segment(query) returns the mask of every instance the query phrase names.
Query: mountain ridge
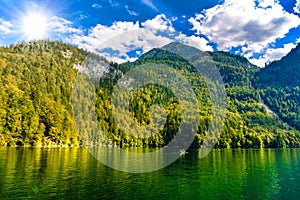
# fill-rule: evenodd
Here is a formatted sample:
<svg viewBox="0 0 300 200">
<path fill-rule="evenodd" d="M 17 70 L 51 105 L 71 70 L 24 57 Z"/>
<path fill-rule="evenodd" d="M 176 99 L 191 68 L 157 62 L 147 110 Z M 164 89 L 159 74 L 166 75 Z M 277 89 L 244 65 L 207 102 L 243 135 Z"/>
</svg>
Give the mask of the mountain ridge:
<svg viewBox="0 0 300 200">
<path fill-rule="evenodd" d="M 192 147 L 206 147 L 209 140 L 216 140 L 216 147 L 296 147 L 300 145 L 299 128 L 292 123 L 292 128 L 281 121 L 281 110 L 274 109 L 271 102 L 267 100 L 269 93 L 265 89 L 254 86 L 261 70 L 253 65 L 245 58 L 222 52 L 202 52 L 205 57 L 208 53 L 212 58 L 208 62 L 213 62 L 219 70 L 223 78 L 227 94 L 227 115 L 220 138 L 207 138 L 207 129 L 210 122 L 210 110 L 211 100 L 204 81 L 195 70 L 193 65 L 189 64 L 184 58 L 175 54 L 177 50 L 185 52 L 184 56 L 188 56 L 196 51 L 195 48 L 176 43 L 172 43 L 160 49 L 154 49 L 145 54 L 138 60 L 132 63 L 121 64 L 102 62 L 103 59 L 95 55 L 92 59 L 99 60 L 98 65 L 109 64 L 104 68 L 100 68 L 101 76 L 99 82 L 96 86 L 96 113 L 102 129 L 108 139 L 99 143 L 107 145 L 116 145 L 123 148 L 130 147 L 162 147 L 173 139 L 180 123 L 180 108 L 175 96 L 169 91 L 160 86 L 154 85 L 145 86 L 141 92 L 134 93 L 129 106 L 132 120 L 143 126 L 150 123 L 149 110 L 156 102 L 161 102 L 167 113 L 167 121 L 162 130 L 154 136 L 147 138 L 141 138 L 137 136 L 129 136 L 116 123 L 112 115 L 110 99 L 114 86 L 125 73 L 137 65 L 152 63 L 164 64 L 175 68 L 181 74 L 188 79 L 199 100 L 200 112 L 198 129 Z M 84 142 L 77 133 L 73 117 L 73 112 L 71 103 L 72 95 L 72 85 L 79 71 L 74 66 L 83 66 L 87 65 L 86 58 L 89 53 L 76 47 L 59 42 L 45 41 L 35 41 L 11 46 L 4 48 L 0 48 L 0 72 L 1 98 L 0 113 L 1 117 L 0 124 L 0 145 L 31 145 L 35 146 L 60 145 L 78 145 Z M 276 112 L 280 118 L 269 114 L 265 107 L 261 103 L 261 95 L 269 107 Z M 88 134 L 88 127 L 82 135 Z M 90 109 L 84 105 L 82 109 Z M 173 50 L 173 53 L 168 51 L 168 48 Z M 120 71 L 124 73 L 115 73 Z"/>
<path fill-rule="evenodd" d="M 281 59 L 273 62 L 269 64 L 264 68 L 262 69 L 260 74 L 259 75 L 259 80 L 258 84 L 266 84 L 271 85 L 276 87 L 295 86 L 299 86 L 300 84 L 300 62 L 298 61 L 300 57 L 300 44 L 298 44 L 295 48 L 291 50 L 288 54 Z"/>
</svg>

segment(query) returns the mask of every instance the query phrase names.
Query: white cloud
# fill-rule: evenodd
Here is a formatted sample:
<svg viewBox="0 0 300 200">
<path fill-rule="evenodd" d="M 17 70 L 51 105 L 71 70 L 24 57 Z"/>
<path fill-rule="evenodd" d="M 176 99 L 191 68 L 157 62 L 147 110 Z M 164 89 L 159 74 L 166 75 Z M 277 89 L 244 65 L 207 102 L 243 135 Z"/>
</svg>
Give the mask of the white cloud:
<svg viewBox="0 0 300 200">
<path fill-rule="evenodd" d="M 213 51 L 213 49 L 212 47 L 208 45 L 208 41 L 205 38 L 192 35 L 193 36 L 188 36 L 184 34 L 180 33 L 179 35 L 174 38 L 178 41 L 181 41 L 182 43 L 196 48 L 203 51 Z"/>
<path fill-rule="evenodd" d="M 267 49 L 266 53 L 262 56 L 258 58 L 250 58 L 249 61 L 254 64 L 260 67 L 264 67 L 265 65 L 265 63 L 270 63 L 270 62 L 275 60 L 279 60 L 292 50 L 292 49 L 296 47 L 296 44 L 290 43 L 286 44 L 285 44 L 283 48 L 271 48 Z"/>
<path fill-rule="evenodd" d="M 133 61 L 137 59 L 137 57 L 130 57 L 127 53 L 134 51 L 138 55 L 146 52 L 154 48 L 159 48 L 173 41 L 178 41 L 198 48 L 201 50 L 212 50 L 212 47 L 207 44 L 207 40 L 198 36 L 188 36 L 184 34 L 176 32 L 172 25 L 172 21 L 164 15 L 159 15 L 154 18 L 141 23 L 139 22 L 116 22 L 109 26 L 105 26 L 100 24 L 90 29 L 88 35 L 74 34 L 69 38 L 68 42 L 78 45 L 81 48 L 83 48 L 92 52 L 97 52 L 108 59 L 108 60 L 120 63 L 128 61 Z"/>
<path fill-rule="evenodd" d="M 82 31 L 81 29 L 77 29 L 73 27 L 73 23 L 70 21 L 60 17 L 56 16 L 52 16 L 49 21 L 48 26 L 49 31 L 60 35 L 65 34 L 74 34 L 74 33 L 78 34 L 82 33 Z"/>
<path fill-rule="evenodd" d="M 95 3 L 93 5 L 92 3 L 92 8 L 94 8 L 98 9 L 102 8 L 102 5 Z"/>
<path fill-rule="evenodd" d="M 128 5 L 125 5 L 125 8 L 128 13 L 133 16 L 138 16 L 138 13 L 134 12 L 136 11 L 130 10 L 130 9 Z"/>
<path fill-rule="evenodd" d="M 259 0 L 258 5 L 260 7 L 265 8 L 270 7 L 275 5 L 275 4 L 274 0 Z"/>
<path fill-rule="evenodd" d="M 113 7 L 119 7 L 121 5 L 118 1 L 112 0 L 108 0 L 108 3 Z"/>
<path fill-rule="evenodd" d="M 293 8 L 295 13 L 300 13 L 300 0 L 296 0 L 296 3 L 294 8 Z"/>
<path fill-rule="evenodd" d="M 89 16 L 88 15 L 80 14 L 79 14 L 78 18 L 79 20 L 83 20 L 89 18 Z"/>
<path fill-rule="evenodd" d="M 9 21 L 3 20 L 5 19 L 0 18 L 0 34 L 4 34 L 5 35 L 10 34 L 14 32 L 13 27 L 14 27 L 13 24 Z"/>
<path fill-rule="evenodd" d="M 100 45 L 106 41 L 115 37 L 125 32 L 128 32 L 139 29 L 139 22 L 134 23 L 132 22 L 115 22 L 110 26 L 106 26 L 99 24 L 92 28 L 89 32 L 88 36 L 86 36 L 76 35 L 76 40 L 74 41 L 78 44 L 81 44 L 82 42 L 91 44 L 92 45 L 92 49 Z"/>
<path fill-rule="evenodd" d="M 142 4 L 143 3 L 149 7 L 155 10 L 156 11 L 158 11 L 158 9 L 156 8 L 151 0 L 142 0 Z"/>
<path fill-rule="evenodd" d="M 168 31 L 174 32 L 175 31 L 173 27 L 172 26 L 172 21 L 168 19 L 167 18 L 164 14 L 159 14 L 161 15 L 157 15 L 155 18 L 151 19 L 148 20 L 143 23 L 142 24 L 143 27 L 147 29 L 153 30 Z"/>
<path fill-rule="evenodd" d="M 83 36 L 77 35 L 72 37 L 72 43 L 74 43 L 80 47 L 88 50 L 93 52 L 97 52 L 104 56 L 108 59 L 119 63 L 128 61 L 132 61 L 137 58 L 131 58 L 126 54 L 129 52 L 138 49 L 143 49 L 143 53 L 144 52 L 148 51 L 155 47 L 160 47 L 172 41 L 161 36 L 157 36 L 151 31 L 141 27 L 140 26 L 139 22 L 134 23 L 132 22 L 116 22 L 111 26 L 106 26 L 99 24 L 96 27 L 92 28 L 87 36 Z M 112 52 L 117 52 L 115 56 Z M 108 50 L 111 52 L 104 51 L 102 50 Z"/>
<path fill-rule="evenodd" d="M 300 0 L 296 0 L 296 3 L 294 8 L 293 9 L 295 13 L 300 13 Z"/>
<path fill-rule="evenodd" d="M 241 1 L 233 0 L 224 0 L 226 1 L 222 4 L 206 10 L 206 11 L 191 18 L 189 20 L 197 34 L 203 34 L 207 36 L 210 41 L 217 44 L 219 50 L 229 50 L 235 47 L 240 47 L 244 46 L 243 50 L 245 54 L 254 53 L 262 53 L 270 44 L 274 43 L 277 39 L 285 37 L 289 30 L 300 25 L 300 21 L 299 16 L 286 12 L 278 2 L 273 0 L 262 0 L 258 2 L 254 0 L 245 0 Z"/>
</svg>

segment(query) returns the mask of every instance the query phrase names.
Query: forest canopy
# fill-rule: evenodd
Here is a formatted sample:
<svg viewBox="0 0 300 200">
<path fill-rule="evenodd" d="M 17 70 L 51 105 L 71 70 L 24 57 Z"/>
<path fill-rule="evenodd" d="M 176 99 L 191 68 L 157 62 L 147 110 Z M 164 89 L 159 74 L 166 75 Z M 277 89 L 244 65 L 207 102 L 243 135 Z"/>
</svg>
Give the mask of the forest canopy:
<svg viewBox="0 0 300 200">
<path fill-rule="evenodd" d="M 262 70 L 248 62 L 248 60 L 242 57 L 223 52 L 209 52 L 223 79 L 226 88 L 227 98 L 227 109 L 226 118 L 219 138 L 207 138 L 207 132 L 211 119 L 211 100 L 205 83 L 202 78 L 184 58 L 162 49 L 153 49 L 134 62 L 121 64 L 111 63 L 98 56 L 64 43 L 44 40 L 21 43 L 0 48 L 0 145 L 4 146 L 21 145 L 43 146 L 64 145 L 79 145 L 84 143 L 77 131 L 72 108 L 72 87 L 79 71 L 78 66 L 85 66 L 87 55 L 108 65 L 103 69 L 100 79 L 96 79 L 95 106 L 97 118 L 102 130 L 106 136 L 105 140 L 98 142 L 107 145 L 117 145 L 123 148 L 128 147 L 161 147 L 167 145 L 174 137 L 181 122 L 180 116 L 181 112 L 178 101 L 172 92 L 160 86 L 154 85 L 146 85 L 135 92 L 131 98 L 129 106 L 131 118 L 142 127 L 152 122 L 148 112 L 154 104 L 160 103 L 166 111 L 166 122 L 159 132 L 150 137 L 144 138 L 127 134 L 122 127 L 118 127 L 112 114 L 111 105 L 111 98 L 113 89 L 119 79 L 131 69 L 139 65 L 150 63 L 165 64 L 175 69 L 188 79 L 199 101 L 200 116 L 196 116 L 199 121 L 192 147 L 204 147 L 208 145 L 208 139 L 216 139 L 216 147 L 230 147 L 236 148 L 251 147 L 299 147 L 300 141 L 299 128 L 299 86 L 297 82 L 290 86 L 280 79 L 278 84 L 269 84 L 278 80 L 270 80 L 275 77 L 261 75 L 269 74 L 265 70 L 269 69 L 279 73 L 270 66 Z M 285 65 L 294 65 L 288 59 Z M 267 104 L 274 113 L 269 112 Z M 277 67 L 283 65 L 275 63 Z M 284 87 L 281 83 L 285 83 Z"/>
</svg>

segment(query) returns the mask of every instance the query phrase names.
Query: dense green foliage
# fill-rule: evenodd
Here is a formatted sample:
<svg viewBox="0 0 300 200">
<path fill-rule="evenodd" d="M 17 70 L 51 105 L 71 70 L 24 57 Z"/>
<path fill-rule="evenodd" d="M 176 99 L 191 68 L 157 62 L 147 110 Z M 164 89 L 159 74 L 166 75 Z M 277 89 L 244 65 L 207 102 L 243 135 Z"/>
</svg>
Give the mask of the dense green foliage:
<svg viewBox="0 0 300 200">
<path fill-rule="evenodd" d="M 299 45 L 294 49 L 286 56 L 279 61 L 276 61 L 267 66 L 266 68 L 262 69 L 259 75 L 259 80 L 257 84 L 257 87 L 262 89 L 262 97 L 272 110 L 274 110 L 281 119 L 286 123 L 290 125 L 300 131 L 300 93 L 299 89 L 300 83 L 300 66 L 299 62 L 300 54 L 300 47 Z"/>
<path fill-rule="evenodd" d="M 74 47 L 57 42 L 43 41 L 35 41 L 13 45 L 0 49 L 0 96 L 1 100 L 0 105 L 1 120 L 0 125 L 0 145 L 23 145 L 72 144 L 78 144 L 78 137 L 76 133 L 72 115 L 71 96 L 71 87 L 76 75 L 76 70 L 71 65 L 82 62 L 85 57 L 85 52 Z"/>
<path fill-rule="evenodd" d="M 113 89 L 118 80 L 129 70 L 139 65 L 150 63 L 158 63 L 172 67 L 188 79 L 199 101 L 200 114 L 198 128 L 193 146 L 198 147 L 209 145 L 208 140 L 218 140 L 216 146 L 221 147 L 298 147 L 300 143 L 298 121 L 298 108 L 299 102 L 298 87 L 281 90 L 273 87 L 258 89 L 253 86 L 261 72 L 258 68 L 250 64 L 245 58 L 222 52 L 213 52 L 209 53 L 220 72 L 225 84 L 227 95 L 227 113 L 220 139 L 213 135 L 208 138 L 207 133 L 208 127 L 211 121 L 211 101 L 208 90 L 203 78 L 192 65 L 180 56 L 161 49 L 153 49 L 135 62 L 119 65 L 111 63 L 109 67 L 100 80 L 96 80 L 96 97 L 95 108 L 100 125 L 107 139 L 98 142 L 113 145 L 118 145 L 124 147 L 133 147 L 137 146 L 150 147 L 160 147 L 168 144 L 178 130 L 181 120 L 180 116 L 181 112 L 178 100 L 170 90 L 164 87 L 156 85 L 147 85 L 134 92 L 129 105 L 131 118 L 142 127 L 151 123 L 151 118 L 149 114 L 152 106 L 158 103 L 166 110 L 166 122 L 156 135 L 146 138 L 126 134 L 123 128 L 118 126 L 112 113 L 111 100 Z M 81 144 L 83 138 L 78 135 L 73 117 L 73 112 L 71 100 L 72 94 L 72 87 L 78 72 L 73 66 L 78 64 L 83 65 L 88 54 L 82 50 L 59 42 L 41 41 L 35 41 L 10 46 L 5 48 L 0 48 L 0 91 L 1 95 L 0 114 L 0 145 L 62 145 Z M 279 117 L 267 111 L 266 107 L 261 100 L 261 95 L 264 100 Z M 173 43 L 178 48 L 185 48 L 186 52 L 193 51 L 193 48 Z M 87 135 L 92 125 L 85 125 L 86 129 L 80 136 Z M 90 54 L 95 59 L 102 59 L 95 55 Z M 86 106 L 81 108 L 88 111 L 90 107 Z M 87 86 L 81 84 L 81 89 Z M 267 85 L 264 81 L 260 85 Z"/>
<path fill-rule="evenodd" d="M 260 90 L 255 89 L 252 85 L 256 80 L 256 76 L 260 69 L 252 65 L 244 58 L 226 53 L 220 52 L 214 52 L 209 55 L 211 55 L 219 69 L 225 83 L 228 98 L 227 115 L 221 135 L 216 145 L 218 147 L 274 147 L 299 146 L 299 131 L 282 122 L 280 118 L 272 114 L 268 113 L 265 106 L 262 102 L 260 96 Z M 209 94 L 205 83 L 202 78 L 188 62 L 178 55 L 159 49 L 154 49 L 141 57 L 139 60 L 133 63 L 127 63 L 117 67 L 124 72 L 124 73 L 133 67 L 147 63 L 152 63 L 165 64 L 178 70 L 188 78 L 199 100 L 201 113 L 198 129 L 193 146 L 195 147 L 206 146 L 208 141 L 212 138 L 206 137 L 209 124 L 211 120 Z M 165 127 L 169 127 L 162 131 L 153 138 L 147 140 L 126 136 L 126 140 L 121 141 L 125 137 L 115 137 L 119 134 L 124 135 L 121 129 L 114 124 L 112 116 L 108 113 L 111 124 L 106 124 L 105 127 L 113 127 L 114 133 L 112 138 L 119 138 L 114 143 L 129 146 L 143 145 L 158 146 L 165 145 L 173 137 L 168 131 L 173 132 L 177 130 L 175 125 L 172 130 L 169 125 L 175 124 L 168 120 Z M 149 110 L 151 99 L 157 95 L 157 90 L 153 91 L 149 88 L 138 95 L 138 100 L 130 103 L 140 106 L 134 109 L 134 116 L 143 116 L 137 120 L 138 123 L 146 125 L 149 119 L 143 115 Z M 110 106 L 110 92 L 107 88 L 108 83 L 112 83 L 114 81 L 103 78 L 97 92 L 101 91 L 101 100 L 103 107 L 98 114 L 107 111 Z M 179 113 L 178 107 L 173 107 L 173 113 Z M 169 115 L 167 119 L 174 119 L 176 123 L 176 116 Z M 109 79 L 114 79 L 112 74 Z M 106 105 L 103 103 L 106 98 Z M 104 119 L 102 122 L 106 123 Z M 110 129 L 107 133 L 111 132 Z"/>
<path fill-rule="evenodd" d="M 261 71 L 259 75 L 259 80 L 258 84 L 262 87 L 270 86 L 280 88 L 290 87 L 289 88 L 300 86 L 300 65 L 299 61 L 300 55 L 300 45 L 299 45 L 279 61 L 275 61 L 271 63 L 263 69 Z"/>
</svg>

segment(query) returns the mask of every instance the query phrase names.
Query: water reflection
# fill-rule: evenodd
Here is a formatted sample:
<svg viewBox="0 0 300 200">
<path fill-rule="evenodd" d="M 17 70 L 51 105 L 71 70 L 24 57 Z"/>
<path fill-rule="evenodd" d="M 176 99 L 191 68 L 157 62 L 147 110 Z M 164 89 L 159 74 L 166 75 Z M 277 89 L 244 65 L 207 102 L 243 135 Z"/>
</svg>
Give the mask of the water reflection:
<svg viewBox="0 0 300 200">
<path fill-rule="evenodd" d="M 300 184 L 299 149 L 261 149 L 214 150 L 203 159 L 199 159 L 200 151 L 192 151 L 181 157 L 173 164 L 165 168 L 151 173 L 133 174 L 116 171 L 100 163 L 83 148 L 11 148 L 0 148 L 0 191 L 1 199 L 18 199 L 22 198 L 33 199 L 108 199 L 151 199 L 249 199 L 296 199 L 300 194 Z M 109 151 L 97 152 L 104 153 L 114 157 L 117 153 L 112 147 Z M 141 151 L 141 149 L 130 149 L 134 151 Z"/>
<path fill-rule="evenodd" d="M 155 170 L 160 169 L 165 166 L 167 166 L 174 161 L 176 161 L 180 155 L 179 149 L 163 148 L 152 149 L 134 148 L 123 149 L 119 148 L 92 147 L 87 147 L 89 151 L 96 159 L 110 167 L 124 172 L 139 173 L 144 173 L 151 172 Z"/>
</svg>

